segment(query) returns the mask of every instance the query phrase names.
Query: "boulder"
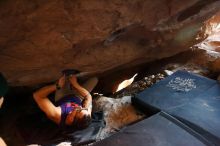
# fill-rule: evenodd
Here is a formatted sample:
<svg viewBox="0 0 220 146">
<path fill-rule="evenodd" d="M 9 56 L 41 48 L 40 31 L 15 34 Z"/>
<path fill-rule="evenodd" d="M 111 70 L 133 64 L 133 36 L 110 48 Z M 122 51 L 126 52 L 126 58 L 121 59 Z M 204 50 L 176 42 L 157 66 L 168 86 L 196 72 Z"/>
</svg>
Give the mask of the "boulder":
<svg viewBox="0 0 220 146">
<path fill-rule="evenodd" d="M 60 75 L 61 70 L 68 68 L 73 68 L 85 72 L 89 75 L 94 74 L 98 76 L 104 72 L 109 72 L 121 67 L 132 66 L 152 61 L 171 56 L 189 49 L 192 46 L 203 40 L 207 37 L 207 30 L 210 24 L 206 23 L 220 10 L 220 2 L 216 0 L 187 0 L 183 1 L 173 0 L 131 0 L 127 1 L 119 0 L 112 1 L 108 0 L 103 1 L 95 0 L 82 1 L 80 0 L 34 0 L 0 0 L 0 9 L 0 70 L 7 79 L 10 85 L 17 86 L 27 86 L 50 82 L 56 80 Z"/>
</svg>

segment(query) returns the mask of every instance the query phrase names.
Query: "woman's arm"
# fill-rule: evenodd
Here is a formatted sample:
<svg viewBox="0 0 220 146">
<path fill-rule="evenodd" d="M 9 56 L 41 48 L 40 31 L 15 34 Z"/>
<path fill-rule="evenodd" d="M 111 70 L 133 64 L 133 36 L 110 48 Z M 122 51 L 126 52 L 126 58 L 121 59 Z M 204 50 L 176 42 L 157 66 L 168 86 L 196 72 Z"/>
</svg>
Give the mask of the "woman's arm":
<svg viewBox="0 0 220 146">
<path fill-rule="evenodd" d="M 73 87 L 78 91 L 80 95 L 84 97 L 83 108 L 88 108 L 89 113 L 91 113 L 92 103 L 92 97 L 90 93 L 84 88 L 80 85 L 79 85 L 75 76 L 71 76 L 70 79 L 70 81 Z"/>
<path fill-rule="evenodd" d="M 34 99 L 40 108 L 48 117 L 49 118 L 55 122 L 58 123 L 60 122 L 61 111 L 60 107 L 56 107 L 48 98 L 48 95 L 56 90 L 56 85 L 54 84 L 52 85 L 46 86 L 42 88 L 35 92 L 34 93 L 33 95 Z M 64 77 L 60 78 L 59 83 L 60 86 L 63 86 L 62 81 L 63 83 L 63 78 Z"/>
<path fill-rule="evenodd" d="M 55 122 L 58 123 L 58 119 L 59 113 L 58 109 L 53 104 L 48 98 L 47 96 L 51 93 L 55 91 L 56 89 L 56 85 L 50 85 L 45 87 L 44 87 L 40 89 L 33 94 L 34 99 L 38 105 L 39 107 L 47 116 L 49 118 Z"/>
</svg>

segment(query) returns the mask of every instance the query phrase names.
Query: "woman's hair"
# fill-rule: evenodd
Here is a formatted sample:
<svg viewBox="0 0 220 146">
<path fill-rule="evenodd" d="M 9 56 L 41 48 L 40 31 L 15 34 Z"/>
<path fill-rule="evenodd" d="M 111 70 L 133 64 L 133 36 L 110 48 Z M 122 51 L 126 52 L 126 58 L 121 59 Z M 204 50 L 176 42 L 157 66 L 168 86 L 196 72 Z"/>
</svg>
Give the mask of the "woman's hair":
<svg viewBox="0 0 220 146">
<path fill-rule="evenodd" d="M 91 116 L 87 114 L 86 114 L 81 118 L 75 117 L 73 124 L 74 127 L 78 129 L 84 129 L 88 127 L 91 122 Z"/>
</svg>

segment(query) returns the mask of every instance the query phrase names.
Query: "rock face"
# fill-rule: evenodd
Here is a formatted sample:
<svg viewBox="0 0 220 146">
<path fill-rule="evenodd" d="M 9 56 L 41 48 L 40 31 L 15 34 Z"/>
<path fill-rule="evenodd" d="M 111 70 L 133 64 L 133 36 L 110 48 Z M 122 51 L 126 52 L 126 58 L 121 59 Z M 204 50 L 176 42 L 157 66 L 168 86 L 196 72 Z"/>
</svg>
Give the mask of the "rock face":
<svg viewBox="0 0 220 146">
<path fill-rule="evenodd" d="M 209 62 L 209 69 L 214 72 L 219 73 L 220 73 L 220 22 L 220 12 L 219 12 L 208 21 L 211 31 L 210 33 L 208 28 L 207 32 L 210 34 L 205 40 L 195 46 L 201 49 L 206 50 L 207 53 L 209 58 L 206 57 Z"/>
<path fill-rule="evenodd" d="M 220 10 L 220 2 L 216 0 L 186 0 L 182 1 L 176 0 L 131 0 L 127 1 L 121 0 L 104 0 L 106 1 L 92 0 L 85 1 L 77 0 L 34 0 L 0 0 L 0 70 L 6 77 L 11 85 L 32 85 L 49 82 L 57 79 L 60 75 L 60 71 L 67 68 L 72 68 L 87 72 L 91 72 L 98 75 L 103 72 L 109 71 L 121 66 L 131 66 L 171 56 L 188 49 L 205 38 L 208 26 L 207 21 Z"/>
</svg>

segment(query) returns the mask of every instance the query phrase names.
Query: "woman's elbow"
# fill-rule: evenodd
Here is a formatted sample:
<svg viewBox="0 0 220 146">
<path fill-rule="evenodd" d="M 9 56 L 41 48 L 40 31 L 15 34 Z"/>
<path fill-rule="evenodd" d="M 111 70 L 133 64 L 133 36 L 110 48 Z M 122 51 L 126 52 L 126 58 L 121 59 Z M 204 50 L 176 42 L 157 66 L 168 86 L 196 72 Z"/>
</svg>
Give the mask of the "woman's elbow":
<svg viewBox="0 0 220 146">
<path fill-rule="evenodd" d="M 89 100 L 90 98 L 92 101 L 92 97 L 90 93 L 86 95 L 85 98 L 85 99 Z"/>
<path fill-rule="evenodd" d="M 36 92 L 33 93 L 33 97 L 36 101 L 39 97 L 39 94 Z"/>
</svg>

